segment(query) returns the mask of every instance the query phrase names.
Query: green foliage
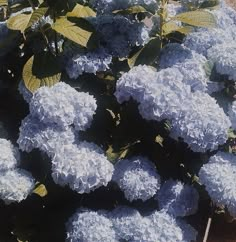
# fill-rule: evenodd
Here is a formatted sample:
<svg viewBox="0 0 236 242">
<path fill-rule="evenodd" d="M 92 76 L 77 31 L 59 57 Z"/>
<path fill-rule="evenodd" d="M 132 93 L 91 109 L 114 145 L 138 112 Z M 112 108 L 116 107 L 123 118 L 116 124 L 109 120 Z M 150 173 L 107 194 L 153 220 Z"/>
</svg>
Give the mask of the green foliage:
<svg viewBox="0 0 236 242">
<path fill-rule="evenodd" d="M 31 57 L 26 63 L 23 69 L 22 77 L 23 76 L 24 83 L 27 89 L 32 92 L 36 91 L 39 87 L 44 86 L 51 86 L 58 82 L 59 82 L 60 78 L 61 78 L 61 74 L 56 57 L 47 52 L 45 52 Z"/>
<path fill-rule="evenodd" d="M 216 27 L 216 24 L 214 16 L 210 13 L 209 12 L 200 10 L 195 10 L 197 11 L 192 11 L 179 14 L 172 18 L 172 20 L 176 20 L 186 24 L 198 27 L 204 27 L 209 28 Z"/>
<path fill-rule="evenodd" d="M 84 6 L 79 4 L 76 4 L 76 5 L 72 11 L 67 13 L 67 16 L 70 17 L 86 18 L 89 17 L 96 17 L 96 12 L 89 7 L 88 6 Z"/>
<path fill-rule="evenodd" d="M 12 30 L 17 30 L 21 32 L 21 33 L 25 33 L 24 32 L 26 29 L 28 25 L 31 18 L 31 14 L 19 14 L 17 15 L 12 17 L 8 19 L 7 23 L 7 27 Z"/>
<path fill-rule="evenodd" d="M 45 197 L 48 193 L 48 192 L 44 184 L 37 183 L 36 186 L 36 187 L 33 191 L 34 194 L 36 194 L 41 197 Z"/>
<path fill-rule="evenodd" d="M 128 9 L 122 10 L 114 10 L 113 13 L 118 14 L 126 15 L 131 14 L 145 13 L 149 12 L 148 10 L 141 6 L 137 5 L 135 6 L 129 7 Z"/>
<path fill-rule="evenodd" d="M 89 40 L 92 34 L 92 32 L 87 31 L 83 29 L 71 22 L 65 17 L 60 17 L 60 18 L 56 20 L 56 22 L 52 25 L 52 29 L 53 29 L 60 34 L 72 41 L 82 46 L 86 47 Z"/>
<path fill-rule="evenodd" d="M 150 40 L 141 50 L 140 50 L 127 60 L 130 67 L 131 68 L 136 65 L 145 64 L 149 65 L 153 64 L 154 61 L 157 60 L 160 53 L 161 47 L 161 41 L 160 37 L 155 37 L 151 39 Z"/>
</svg>

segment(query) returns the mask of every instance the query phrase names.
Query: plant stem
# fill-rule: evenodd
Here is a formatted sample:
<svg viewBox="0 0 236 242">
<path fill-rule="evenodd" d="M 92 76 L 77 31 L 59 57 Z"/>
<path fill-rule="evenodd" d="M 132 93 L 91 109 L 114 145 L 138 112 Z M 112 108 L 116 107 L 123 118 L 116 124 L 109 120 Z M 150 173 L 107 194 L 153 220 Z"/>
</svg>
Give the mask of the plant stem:
<svg viewBox="0 0 236 242">
<path fill-rule="evenodd" d="M 162 41 L 163 43 L 163 26 L 165 22 L 164 16 L 166 9 L 165 10 L 166 6 L 166 0 L 161 0 L 160 15 L 160 33 L 161 45 L 161 49 L 163 45 Z"/>
<path fill-rule="evenodd" d="M 58 45 L 57 32 L 55 31 L 54 39 L 55 45 L 56 54 L 57 56 L 59 52 L 58 48 Z M 54 24 L 56 21 L 56 14 L 54 9 L 53 11 L 53 18 Z"/>
<path fill-rule="evenodd" d="M 212 219 L 213 218 L 209 217 L 207 225 L 205 232 L 205 233 L 204 237 L 203 242 L 207 242 L 207 241 L 209 234 L 210 229 L 212 221 Z"/>
<path fill-rule="evenodd" d="M 208 219 L 208 221 L 204 236 L 203 241 L 203 242 L 207 242 L 209 235 L 210 228 L 212 223 L 213 216 L 215 212 L 215 207 L 213 203 L 212 203 L 210 215 Z"/>
<path fill-rule="evenodd" d="M 28 1 L 31 6 L 34 11 L 35 9 L 35 7 L 32 1 L 33 0 L 28 0 Z"/>
<path fill-rule="evenodd" d="M 49 41 L 44 30 L 41 25 L 40 20 L 39 21 L 39 25 L 40 31 L 44 39 L 49 52 L 54 55 L 54 54 L 51 49 L 49 43 Z M 28 0 L 29 3 L 33 10 L 35 11 L 36 9 L 32 1 L 33 0 Z"/>
</svg>

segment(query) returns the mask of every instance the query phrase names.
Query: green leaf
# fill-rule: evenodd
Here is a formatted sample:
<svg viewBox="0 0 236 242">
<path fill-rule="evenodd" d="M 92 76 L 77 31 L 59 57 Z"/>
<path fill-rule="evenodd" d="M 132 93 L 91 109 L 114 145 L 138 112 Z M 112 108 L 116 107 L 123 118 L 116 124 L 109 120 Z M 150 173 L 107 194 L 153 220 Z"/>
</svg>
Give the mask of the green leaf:
<svg viewBox="0 0 236 242">
<path fill-rule="evenodd" d="M 45 197 L 48 193 L 48 192 L 44 184 L 41 184 L 37 186 L 33 191 L 33 193 L 39 195 L 41 197 Z"/>
<path fill-rule="evenodd" d="M 177 29 L 176 28 L 176 32 L 182 33 L 182 34 L 186 35 L 194 31 L 194 28 L 190 26 L 183 26 L 185 27 L 181 27 Z"/>
<path fill-rule="evenodd" d="M 43 7 L 35 10 L 33 13 L 29 14 L 19 14 L 9 18 L 7 22 L 7 26 L 9 29 L 21 31 L 22 34 L 27 28 L 28 28 L 38 21 L 44 16 L 48 9 L 47 7 Z"/>
<path fill-rule="evenodd" d="M 203 2 L 200 6 L 200 8 L 208 8 L 212 9 L 213 7 L 213 9 L 217 7 L 217 5 L 218 7 L 220 3 L 219 0 L 210 0 Z"/>
<path fill-rule="evenodd" d="M 22 32 L 20 33 L 23 33 L 27 27 L 28 24 L 31 17 L 31 14 L 19 14 L 9 18 L 7 22 L 7 27 L 12 30 L 17 30 Z"/>
<path fill-rule="evenodd" d="M 74 42 L 82 46 L 86 47 L 89 40 L 92 34 L 92 32 L 87 31 L 77 26 L 73 23 L 68 20 L 68 19 L 64 17 L 60 17 L 60 18 L 56 20 L 56 22 L 52 25 L 52 29 L 53 29 L 60 34 Z"/>
<path fill-rule="evenodd" d="M 181 27 L 175 22 L 171 21 L 166 23 L 163 25 L 163 34 L 166 35 L 167 35 L 173 32 L 179 32 L 186 35 L 187 34 L 193 32 L 194 28 L 191 26 L 187 26 Z"/>
<path fill-rule="evenodd" d="M 151 40 L 140 50 L 134 55 L 128 59 L 128 64 L 130 68 L 131 68 L 136 65 L 143 64 L 150 65 L 159 57 L 161 48 L 161 41 L 159 37 L 154 37 L 156 38 L 151 38 Z"/>
<path fill-rule="evenodd" d="M 231 139 L 236 139 L 236 134 L 234 130 L 232 129 L 231 128 L 228 132 L 228 138 Z"/>
<path fill-rule="evenodd" d="M 23 73 L 22 74 L 24 82 L 25 85 L 27 89 L 33 93 L 34 92 L 39 88 L 42 86 L 52 86 L 56 83 L 60 81 L 61 75 L 60 69 L 57 62 L 56 58 L 50 54 L 46 52 L 44 53 L 39 55 L 33 56 L 27 61 L 23 69 Z"/>
<path fill-rule="evenodd" d="M 116 151 L 114 150 L 112 145 L 109 145 L 108 150 L 107 148 L 106 155 L 107 157 L 110 162 L 115 163 L 116 161 L 120 159 L 124 159 L 126 157 L 128 152 L 129 152 L 129 148 L 118 150 L 120 151 Z"/>
<path fill-rule="evenodd" d="M 68 12 L 67 15 L 69 17 L 88 18 L 86 17 L 96 17 L 96 12 L 93 11 L 90 7 L 81 5 L 80 4 L 76 4 L 76 5 L 72 11 L 73 12 Z"/>
<path fill-rule="evenodd" d="M 135 14 L 140 13 L 149 12 L 148 10 L 141 6 L 137 5 L 135 6 L 129 7 L 128 9 L 118 10 L 113 11 L 114 14 L 120 14 L 124 15 L 129 14 Z"/>
<path fill-rule="evenodd" d="M 0 0 L 0 4 L 1 8 L 3 6 L 8 6 L 8 0 Z"/>
<path fill-rule="evenodd" d="M 155 137 L 155 142 L 158 143 L 162 148 L 163 146 L 164 138 L 162 136 L 158 135 Z"/>
<path fill-rule="evenodd" d="M 175 22 L 171 21 L 166 23 L 165 23 L 162 28 L 163 28 L 163 34 L 166 35 L 167 35 L 177 30 L 178 28 L 179 30 L 179 24 L 178 26 Z"/>
<path fill-rule="evenodd" d="M 43 7 L 41 8 L 36 9 L 33 13 L 32 13 L 27 26 L 26 28 L 27 28 L 31 27 L 34 23 L 38 22 L 46 13 L 48 9 L 47 7 Z"/>
<path fill-rule="evenodd" d="M 214 16 L 209 12 L 202 10 L 195 10 L 197 11 L 192 11 L 179 14 L 172 18 L 172 20 L 175 20 L 180 21 L 186 24 L 199 27 L 205 27 L 209 28 L 212 27 L 216 27 L 216 22 Z"/>
</svg>

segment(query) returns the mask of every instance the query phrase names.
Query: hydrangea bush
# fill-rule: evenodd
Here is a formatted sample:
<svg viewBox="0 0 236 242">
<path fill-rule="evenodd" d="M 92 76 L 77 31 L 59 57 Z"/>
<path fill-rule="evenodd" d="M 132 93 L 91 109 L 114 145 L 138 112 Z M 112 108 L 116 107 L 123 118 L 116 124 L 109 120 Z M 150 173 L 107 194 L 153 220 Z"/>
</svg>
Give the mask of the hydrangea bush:
<svg viewBox="0 0 236 242">
<path fill-rule="evenodd" d="M 3 0 L 0 4 L 0 74 L 0 222 L 0 242 L 16 241 L 119 242 L 123 241 L 140 242 L 182 242 L 203 241 L 208 235 L 205 228 L 213 218 L 221 226 L 236 217 L 236 90 L 236 12 L 222 0 L 182 0 L 178 1 L 156 0 Z M 213 228 L 209 231 L 212 237 L 217 230 Z"/>
</svg>

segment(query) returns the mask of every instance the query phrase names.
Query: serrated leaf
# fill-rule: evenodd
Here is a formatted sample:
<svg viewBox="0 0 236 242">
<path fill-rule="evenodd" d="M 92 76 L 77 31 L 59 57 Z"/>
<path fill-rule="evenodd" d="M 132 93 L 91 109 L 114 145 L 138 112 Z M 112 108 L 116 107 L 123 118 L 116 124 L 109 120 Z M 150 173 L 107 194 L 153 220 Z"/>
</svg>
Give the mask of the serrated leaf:
<svg viewBox="0 0 236 242">
<path fill-rule="evenodd" d="M 212 27 L 216 27 L 216 22 L 214 16 L 209 12 L 202 10 L 195 10 L 197 11 L 192 11 L 179 14 L 172 18 L 172 20 L 175 20 L 183 22 L 183 23 L 198 27 L 205 27 L 209 28 Z"/>
<path fill-rule="evenodd" d="M 148 10 L 143 7 L 139 5 L 135 5 L 137 6 L 133 6 L 126 9 L 117 10 L 113 11 L 114 14 L 118 14 L 116 13 L 124 15 L 125 14 L 135 14 L 139 13 L 148 12 Z"/>
<path fill-rule="evenodd" d="M 56 60 L 55 59 L 51 54 L 45 53 L 44 56 L 32 56 L 26 63 L 23 69 L 23 73 L 22 74 L 24 82 L 25 85 L 27 89 L 33 93 L 34 92 L 39 88 L 42 86 L 51 86 L 60 81 L 61 75 L 61 73 Z"/>
<path fill-rule="evenodd" d="M 37 186 L 33 191 L 33 193 L 39 195 L 41 197 L 45 197 L 48 193 L 48 192 L 44 184 L 41 184 Z"/>
<path fill-rule="evenodd" d="M 86 47 L 89 40 L 92 34 L 92 32 L 87 31 L 77 26 L 66 18 L 64 17 L 60 17 L 62 18 L 57 19 L 55 23 L 52 25 L 52 29 L 53 29 L 60 34 L 74 42 L 82 46 Z"/>
<path fill-rule="evenodd" d="M 41 8 L 36 9 L 33 13 L 32 13 L 27 26 L 26 28 L 27 28 L 31 27 L 34 23 L 38 22 L 46 13 L 48 9 L 47 7 L 43 7 Z"/>
<path fill-rule="evenodd" d="M 19 14 L 15 16 L 9 18 L 7 22 L 7 27 L 12 30 L 17 30 L 22 32 L 20 33 L 23 33 L 27 27 L 29 21 L 31 17 L 31 14 Z"/>
<path fill-rule="evenodd" d="M 93 11 L 90 7 L 81 5 L 80 4 L 76 4 L 76 5 L 72 11 L 73 12 L 68 12 L 67 15 L 69 17 L 88 18 L 86 17 L 96 17 L 96 12 Z"/>
<path fill-rule="evenodd" d="M 161 41 L 159 37 L 154 37 L 156 38 L 151 38 L 151 40 L 140 50 L 134 55 L 128 59 L 128 64 L 131 69 L 134 65 L 145 64 L 149 65 L 153 63 L 159 57 L 161 48 Z"/>
</svg>

